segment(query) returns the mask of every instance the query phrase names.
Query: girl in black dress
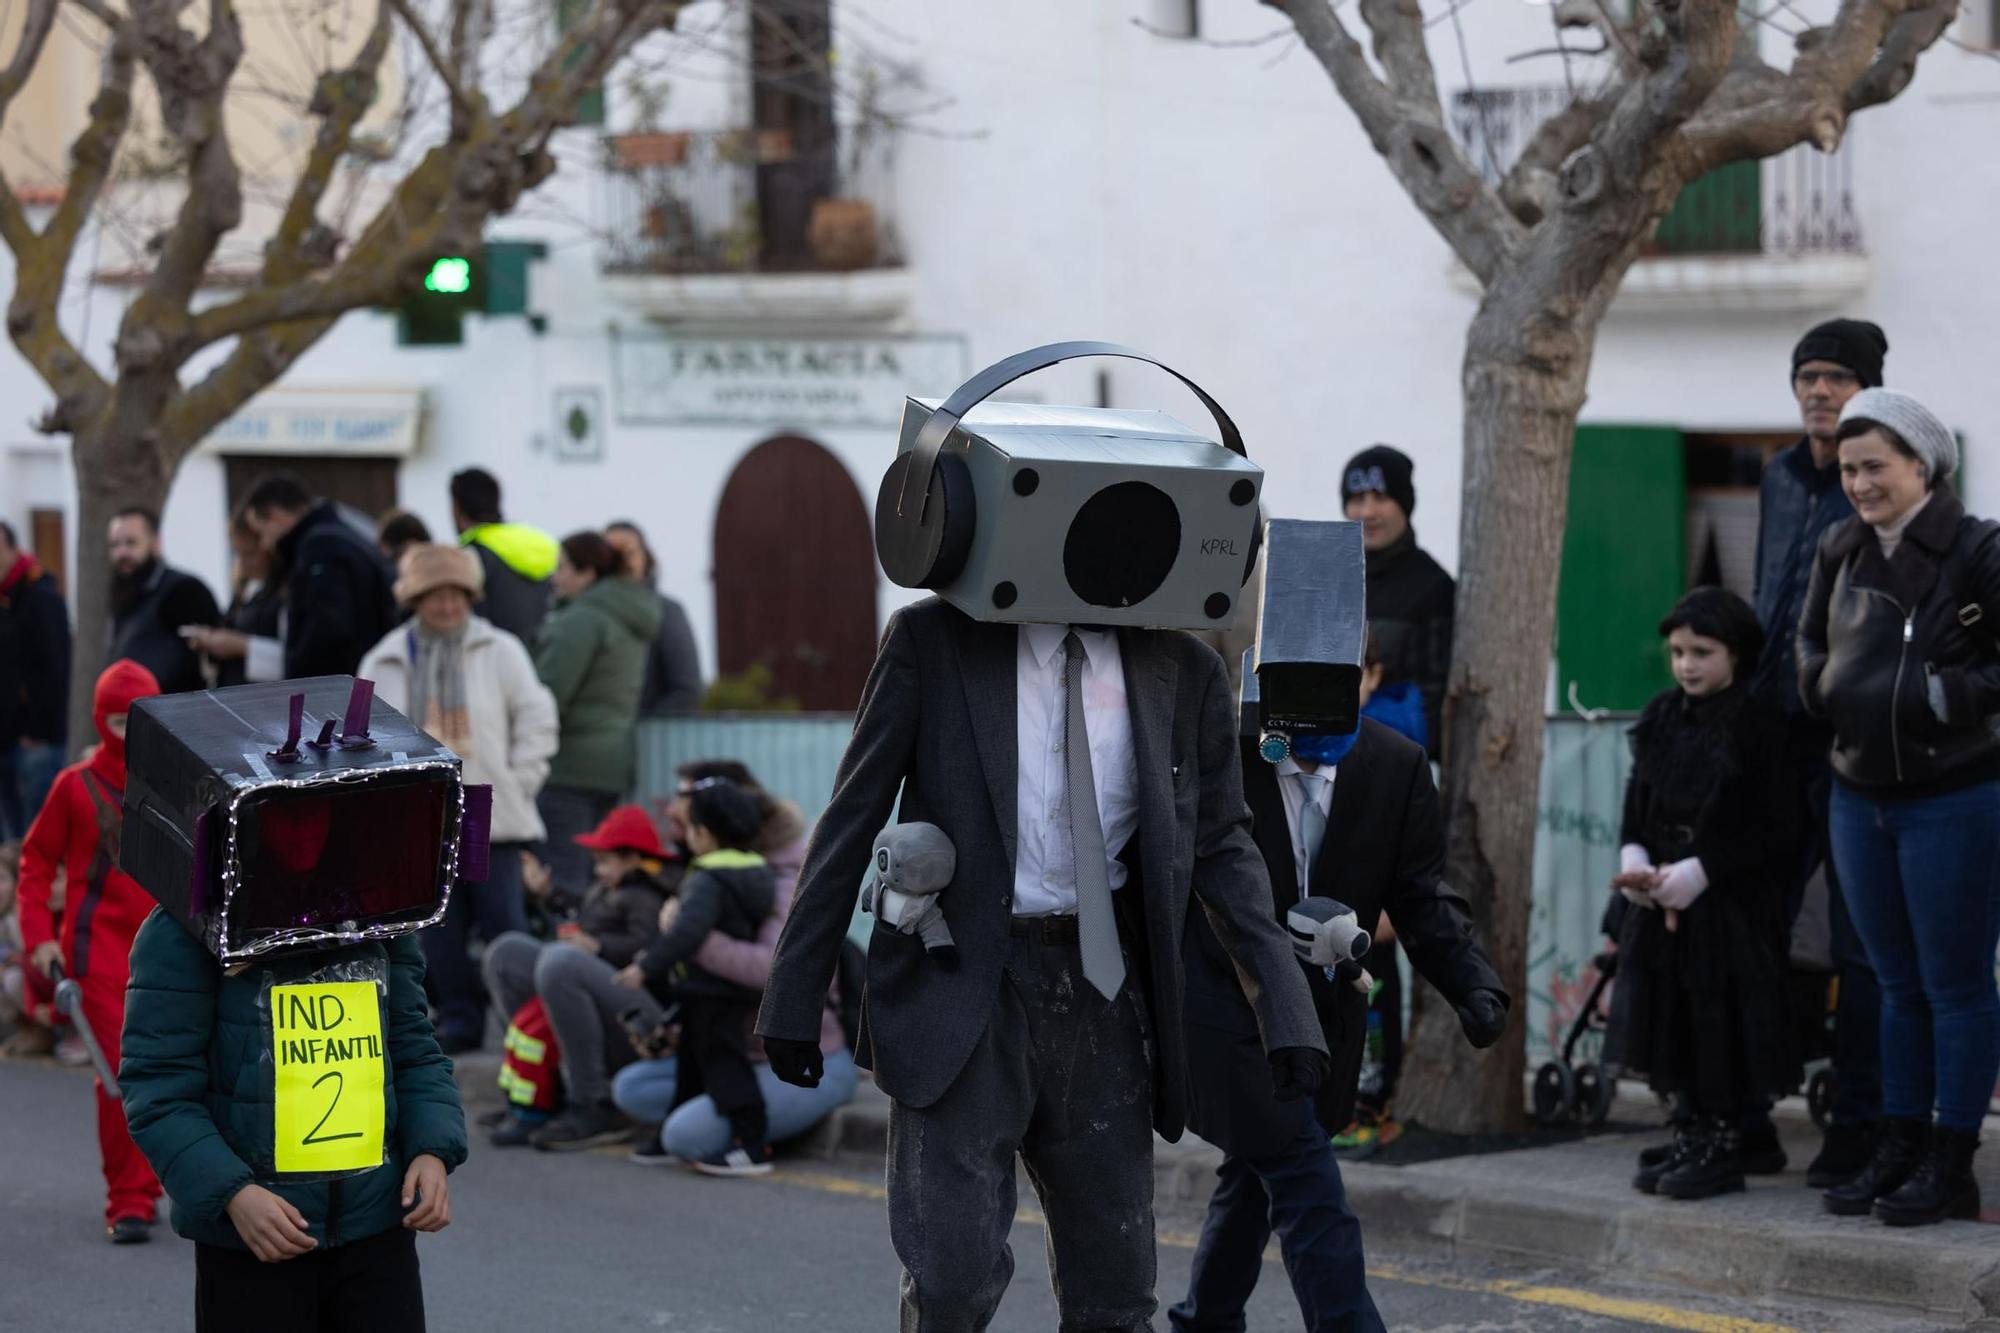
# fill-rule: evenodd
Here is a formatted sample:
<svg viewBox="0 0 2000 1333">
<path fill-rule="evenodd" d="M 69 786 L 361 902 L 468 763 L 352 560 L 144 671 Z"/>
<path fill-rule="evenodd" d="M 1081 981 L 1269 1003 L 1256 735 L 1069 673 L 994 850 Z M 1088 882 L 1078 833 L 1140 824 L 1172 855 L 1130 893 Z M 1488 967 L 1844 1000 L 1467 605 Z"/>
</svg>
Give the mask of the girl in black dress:
<svg viewBox="0 0 2000 1333">
<path fill-rule="evenodd" d="M 1632 735 L 1635 759 L 1624 806 L 1620 872 L 1612 885 L 1624 898 L 1612 1057 L 1688 1108 L 1668 1157 L 1642 1166 L 1634 1187 L 1684 1200 L 1745 1188 L 1740 1125 L 1746 1116 L 1797 1085 L 1798 1069 L 1789 1038 L 1785 982 L 1789 935 L 1784 895 L 1794 802 L 1787 787 L 1780 738 L 1750 697 L 1748 683 L 1764 640 L 1753 611 L 1740 597 L 1719 588 L 1702 588 L 1685 596 L 1661 623 L 1677 685 L 1650 701 Z"/>
</svg>

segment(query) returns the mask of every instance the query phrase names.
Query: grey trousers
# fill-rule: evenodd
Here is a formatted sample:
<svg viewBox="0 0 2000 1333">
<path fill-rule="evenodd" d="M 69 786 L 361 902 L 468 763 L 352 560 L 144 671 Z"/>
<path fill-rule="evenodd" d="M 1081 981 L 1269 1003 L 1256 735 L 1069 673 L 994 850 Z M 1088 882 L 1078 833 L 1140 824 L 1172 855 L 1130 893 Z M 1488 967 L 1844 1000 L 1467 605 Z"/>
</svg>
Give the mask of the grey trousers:
<svg viewBox="0 0 2000 1333">
<path fill-rule="evenodd" d="M 545 944 L 529 935 L 510 932 L 488 944 L 481 963 L 488 991 L 503 1009 L 503 1022 L 533 995 L 541 997 L 558 1045 L 567 1098 L 572 1105 L 609 1104 L 609 1074 L 636 1058 L 619 1017 L 626 1009 L 639 1008 L 648 1027 L 659 1020 L 662 1008 L 648 991 L 622 988 L 611 980 L 616 969 L 597 956 L 565 943 Z"/>
<path fill-rule="evenodd" d="M 1063 1330 L 1148 1330 L 1157 1305 L 1152 1162 L 1152 1080 L 1146 1023 L 1133 968 L 1116 1002 L 1106 1002 L 1083 978 L 1078 945 L 1016 936 L 990 1023 L 963 1070 L 938 1102 L 920 1109 L 892 1101 L 889 1124 L 887 1189 L 892 1242 L 903 1265 L 900 1326 L 904 1333 L 968 1333 L 988 1327 L 1015 1269 L 1007 1238 L 1016 1213 L 1016 1155 L 1022 1157 L 1045 1214 L 1047 1254 Z"/>
</svg>

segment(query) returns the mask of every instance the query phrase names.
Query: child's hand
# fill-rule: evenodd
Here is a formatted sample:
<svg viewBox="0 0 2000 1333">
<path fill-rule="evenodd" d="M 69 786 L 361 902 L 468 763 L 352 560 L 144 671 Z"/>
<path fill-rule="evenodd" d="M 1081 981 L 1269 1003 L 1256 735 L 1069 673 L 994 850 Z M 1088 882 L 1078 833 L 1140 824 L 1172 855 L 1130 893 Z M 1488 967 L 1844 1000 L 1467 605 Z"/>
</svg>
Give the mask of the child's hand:
<svg viewBox="0 0 2000 1333">
<path fill-rule="evenodd" d="M 260 1262 L 275 1263 L 297 1257 L 316 1248 L 318 1243 L 307 1231 L 307 1224 L 300 1211 L 280 1196 L 255 1184 L 248 1184 L 237 1192 L 226 1205 L 226 1211 L 241 1238 Z"/>
<path fill-rule="evenodd" d="M 446 1168 L 440 1159 L 430 1154 L 420 1154 L 410 1162 L 403 1185 L 401 1204 L 407 1211 L 402 1223 L 407 1229 L 436 1233 L 450 1224 L 450 1214 Z"/>
<path fill-rule="evenodd" d="M 630 990 L 642 990 L 645 985 L 645 977 L 640 965 L 635 962 L 615 972 L 612 979 L 615 984 Z"/>
<path fill-rule="evenodd" d="M 657 922 L 658 929 L 663 933 L 671 929 L 680 909 L 680 901 L 677 897 L 668 899 L 660 911 Z"/>
<path fill-rule="evenodd" d="M 580 929 L 572 926 L 567 926 L 559 930 L 558 935 L 561 942 L 568 944 L 594 955 L 600 952 L 601 944 L 595 937 Z"/>
<path fill-rule="evenodd" d="M 30 962 L 34 970 L 46 979 L 53 981 L 56 966 L 62 963 L 62 947 L 57 941 L 44 941 L 36 947 L 31 956 Z"/>
</svg>

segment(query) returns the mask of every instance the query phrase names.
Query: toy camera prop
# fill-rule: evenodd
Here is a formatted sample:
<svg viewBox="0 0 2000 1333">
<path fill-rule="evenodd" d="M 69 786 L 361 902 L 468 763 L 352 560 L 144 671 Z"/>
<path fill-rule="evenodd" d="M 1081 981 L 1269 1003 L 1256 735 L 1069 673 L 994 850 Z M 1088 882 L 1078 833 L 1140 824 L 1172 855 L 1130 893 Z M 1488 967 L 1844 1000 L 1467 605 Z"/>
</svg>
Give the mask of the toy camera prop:
<svg viewBox="0 0 2000 1333">
<path fill-rule="evenodd" d="M 912 822 L 889 827 L 877 838 L 871 862 L 871 875 L 862 900 L 863 910 L 873 913 L 881 923 L 905 934 L 918 934 L 930 956 L 945 967 L 956 967 L 957 951 L 937 898 L 955 874 L 955 850 L 945 832 L 930 823 Z"/>
<path fill-rule="evenodd" d="M 1229 625 L 1256 557 L 1261 470 L 1248 460 L 1240 435 L 1219 404 L 1191 381 L 1133 349 L 1102 342 L 1069 342 L 1031 349 L 985 369 L 943 401 L 910 399 L 906 403 L 897 458 L 883 479 L 874 515 L 877 552 L 888 577 L 903 587 L 931 589 L 976 620 L 1005 623 L 1075 623 L 1193 629 L 1217 629 Z M 1210 411 L 1223 441 L 1219 444 L 1161 413 L 983 401 L 1022 375 L 1080 356 L 1130 357 L 1158 366 L 1186 384 Z"/>
<path fill-rule="evenodd" d="M 1255 649 L 1246 654 L 1242 688 L 1243 720 L 1246 733 L 1259 735 L 1259 752 L 1268 762 L 1279 763 L 1292 754 L 1294 737 L 1351 735 L 1358 727 L 1360 683 L 1366 643 L 1365 560 L 1359 523 L 1272 519 L 1266 529 L 1261 609 Z"/>
<path fill-rule="evenodd" d="M 1354 909 L 1336 900 L 1323 897 L 1306 897 L 1287 910 L 1287 922 L 1298 957 L 1313 965 L 1331 969 L 1357 960 L 1366 955 L 1372 944 L 1370 933 L 1360 925 Z"/>
<path fill-rule="evenodd" d="M 411 933 L 443 918 L 454 881 L 485 878 L 491 789 L 464 785 L 459 758 L 394 709 L 373 699 L 373 683 L 340 676 L 150 697 L 133 705 L 129 722 L 122 867 L 225 965 L 286 948 L 322 947 Z"/>
</svg>

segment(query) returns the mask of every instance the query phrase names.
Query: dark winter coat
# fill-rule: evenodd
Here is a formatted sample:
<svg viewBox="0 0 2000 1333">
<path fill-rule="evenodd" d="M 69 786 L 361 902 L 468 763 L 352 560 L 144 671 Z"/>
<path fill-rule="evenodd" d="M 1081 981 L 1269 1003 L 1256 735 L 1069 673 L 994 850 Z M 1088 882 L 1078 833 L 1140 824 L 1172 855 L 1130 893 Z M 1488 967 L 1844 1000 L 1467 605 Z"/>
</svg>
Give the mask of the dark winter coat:
<svg viewBox="0 0 2000 1333">
<path fill-rule="evenodd" d="M 273 639 L 282 638 L 284 588 L 282 580 L 274 578 L 237 592 L 224 616 L 225 624 L 250 637 Z M 246 658 L 236 658 L 218 663 L 218 685 L 224 687 L 244 684 L 248 679 Z"/>
<path fill-rule="evenodd" d="M 648 649 L 658 626 L 660 612 L 657 594 L 641 584 L 625 579 L 600 578 L 576 597 L 559 603 L 544 625 L 533 650 L 537 673 L 556 698 L 561 726 L 561 745 L 552 763 L 547 785 L 622 796 L 631 788 L 637 763 L 634 735 Z"/>
<path fill-rule="evenodd" d="M 1795 1082 L 1786 1016 L 1787 906 L 1798 805 L 1788 784 L 1781 720 L 1741 684 L 1699 701 L 1671 688 L 1649 702 L 1633 732 L 1634 764 L 1625 797 L 1620 843 L 1641 846 L 1657 868 L 1694 856 L 1700 860 L 1709 887 L 1668 926 L 1660 909 L 1627 910 L 1623 917 L 1613 1039 L 1606 1060 L 1648 1076 L 1658 1092 L 1690 1094 L 1702 1110 L 1724 1114 L 1788 1092 Z"/>
<path fill-rule="evenodd" d="M 52 576 L 30 557 L 23 556 L 14 570 L 0 570 L 0 629 L 0 750 L 24 739 L 58 745 L 65 743 L 70 659 L 70 631 L 67 608 Z"/>
<path fill-rule="evenodd" d="M 575 925 L 598 942 L 597 956 L 617 969 L 632 963 L 658 934 L 658 918 L 669 896 L 669 889 L 644 869 L 633 869 L 613 888 L 593 881 L 574 917 Z"/>
<path fill-rule="evenodd" d="M 353 674 L 364 655 L 399 621 L 386 562 L 367 538 L 350 525 L 331 502 L 320 501 L 278 543 L 278 556 L 289 573 L 286 582 L 285 671 L 287 678 Z"/>
<path fill-rule="evenodd" d="M 476 525 L 461 534 L 461 543 L 476 554 L 483 571 L 483 594 L 473 611 L 531 646 L 548 615 L 553 591 L 549 580 L 558 563 L 560 548 L 554 537 L 524 525 L 500 522 Z"/>
<path fill-rule="evenodd" d="M 199 655 L 180 635 L 181 626 L 214 626 L 222 623 L 221 611 L 207 586 L 197 577 L 153 560 L 144 570 L 129 602 L 114 615 L 106 665 L 125 658 L 137 662 L 153 674 L 162 693 L 175 693 L 206 688 Z"/>
<path fill-rule="evenodd" d="M 246 1250 L 225 1210 L 233 1195 L 254 1181 L 297 1207 L 321 1248 L 349 1244 L 401 1226 L 401 1186 L 412 1158 L 429 1153 L 453 1170 L 467 1158 L 466 1130 L 450 1060 L 441 1053 L 430 1022 L 423 990 L 424 959 L 413 936 L 318 952 L 280 954 L 228 976 L 205 948 L 163 910 L 152 912 L 133 945 L 119 1078 L 130 1132 L 173 1200 L 172 1223 L 177 1234 L 199 1243 Z M 267 986 L 301 981 L 336 963 L 385 962 L 390 980 L 383 1016 L 386 1163 L 371 1171 L 328 1181 L 292 1183 L 274 1173 L 275 1128 L 274 1069 L 268 1056 L 272 1019 L 260 1000 Z"/>
<path fill-rule="evenodd" d="M 724 850 L 695 858 L 675 894 L 679 905 L 672 924 L 648 944 L 640 961 L 648 985 L 659 993 L 673 992 L 754 1001 L 757 993 L 700 968 L 691 961 L 711 931 L 736 940 L 753 940 L 775 907 L 775 880 L 771 867 L 755 852 Z"/>
<path fill-rule="evenodd" d="M 1385 909 L 1416 970 L 1457 1006 L 1475 989 L 1505 994 L 1502 983 L 1473 931 L 1465 900 L 1443 880 L 1445 846 L 1441 806 L 1423 749 L 1380 724 L 1364 719 L 1356 745 L 1336 770 L 1329 818 L 1314 874 L 1371 929 Z M 1200 911 L 1192 911 L 1185 936 L 1189 1127 L 1203 1138 L 1239 1156 L 1263 1156 L 1293 1142 L 1314 1113 L 1328 1133 L 1337 1133 L 1352 1120 L 1366 1031 L 1367 999 L 1345 978 L 1329 981 L 1324 970 L 1301 963 L 1332 1061 L 1332 1072 L 1314 1102 L 1278 1102 L 1272 1094 L 1269 1066 L 1238 977 Z M 1239 752 L 1256 843 L 1268 868 L 1274 914 L 1281 923 L 1298 896 L 1297 867 L 1276 768 L 1257 755 L 1254 741 L 1244 741 Z"/>
<path fill-rule="evenodd" d="M 1442 751 L 1442 705 L 1448 682 L 1454 633 L 1455 582 L 1432 557 L 1417 546 L 1413 529 L 1385 550 L 1366 552 L 1366 599 L 1368 620 L 1375 637 L 1385 683 L 1413 682 L 1421 693 L 1431 754 L 1436 755 Z"/>
<path fill-rule="evenodd" d="M 1855 514 L 1839 482 L 1837 465 L 1821 468 L 1814 464 L 1810 441 L 1803 439 L 1775 458 L 1764 470 L 1760 485 L 1755 571 L 1755 609 L 1766 640 L 1751 682 L 1752 693 L 1789 720 L 1809 722 L 1799 694 L 1795 641 L 1812 574 L 1815 553 L 1826 530 Z"/>
<path fill-rule="evenodd" d="M 664 717 L 694 712 L 700 708 L 703 691 L 703 678 L 692 628 L 684 608 L 675 599 L 658 594 L 661 616 L 658 629 L 649 646 L 640 711 L 644 717 Z"/>
<path fill-rule="evenodd" d="M 2000 655 L 1992 635 L 2000 629 L 2000 524 L 1970 517 L 1956 497 L 1940 490 L 1911 521 L 1892 559 L 1884 559 L 1874 530 L 1857 517 L 1830 530 L 1821 542 L 1797 639 L 1800 693 L 1807 707 L 1834 726 L 1832 765 L 1839 778 L 1858 790 L 1906 794 L 1947 790 L 2000 777 Z M 1946 709 L 1941 721 L 1928 699 L 1931 679 L 1939 681 Z"/>
</svg>

